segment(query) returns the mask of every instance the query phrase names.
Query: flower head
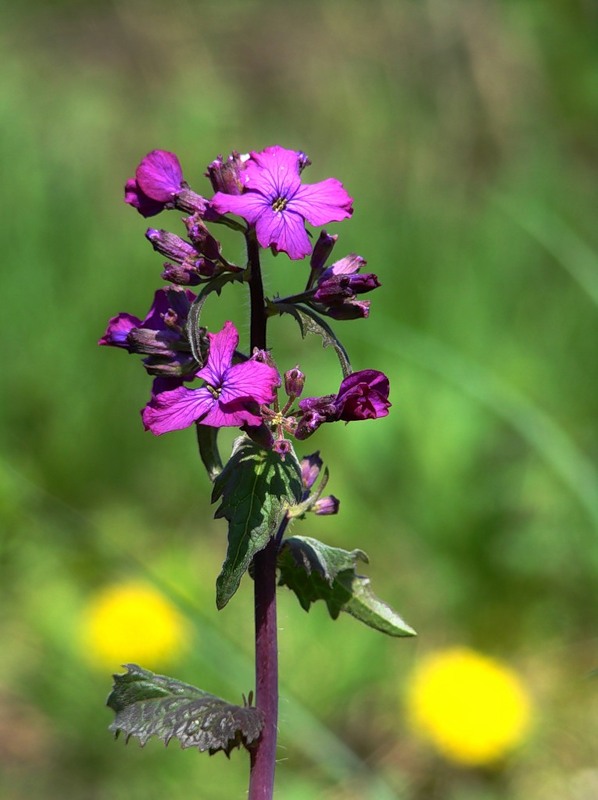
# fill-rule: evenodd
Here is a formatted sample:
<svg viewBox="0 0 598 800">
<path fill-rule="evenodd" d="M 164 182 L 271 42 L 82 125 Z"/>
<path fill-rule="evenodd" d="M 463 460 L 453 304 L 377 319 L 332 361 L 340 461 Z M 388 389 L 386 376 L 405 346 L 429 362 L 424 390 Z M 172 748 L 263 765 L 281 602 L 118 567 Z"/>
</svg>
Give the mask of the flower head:
<svg viewBox="0 0 598 800">
<path fill-rule="evenodd" d="M 135 177 L 128 180 L 125 186 L 125 202 L 133 206 L 145 217 L 153 216 L 161 212 L 172 201 L 183 185 L 183 173 L 177 156 L 171 152 L 160 150 L 153 150 L 144 157 L 137 168 Z"/>
<path fill-rule="evenodd" d="M 260 426 L 262 419 L 259 412 L 260 404 L 273 402 L 274 388 L 280 384 L 280 377 L 276 369 L 254 358 L 233 365 L 232 361 L 239 339 L 235 326 L 229 320 L 218 334 L 208 334 L 210 346 L 206 365 L 195 375 L 206 382 L 202 388 L 192 389 L 181 386 L 167 390 L 154 392 L 151 400 L 142 412 L 142 418 L 146 429 L 157 435 L 185 428 L 196 422 L 214 427 Z"/>
<path fill-rule="evenodd" d="M 81 637 L 86 657 L 100 668 L 116 669 L 125 662 L 139 662 L 154 668 L 171 661 L 174 657 L 186 651 L 189 631 L 186 621 L 169 601 L 152 586 L 131 581 L 131 583 L 111 585 L 103 589 L 90 600 L 82 618 Z"/>
<path fill-rule="evenodd" d="M 301 170 L 308 162 L 304 154 L 273 145 L 258 153 L 253 152 L 239 176 L 244 188 L 243 194 L 237 195 L 228 194 L 220 191 L 215 194 L 210 205 L 218 214 L 233 213 L 242 217 L 251 225 L 255 226 L 258 242 L 263 247 L 272 246 L 276 252 L 286 252 L 291 259 L 301 259 L 310 253 L 312 249 L 304 224 L 305 220 L 315 227 L 348 218 L 352 213 L 352 199 L 337 179 L 330 178 L 315 184 L 301 184 Z"/>
<path fill-rule="evenodd" d="M 352 421 L 377 418 L 387 416 L 390 405 L 388 398 L 390 389 L 388 377 L 382 372 L 375 370 L 363 370 L 349 374 L 342 382 L 337 395 L 306 398 L 300 401 L 299 406 L 302 413 L 295 435 L 300 439 L 308 438 L 322 423 L 343 420 L 347 422 Z"/>
<path fill-rule="evenodd" d="M 522 741 L 529 727 L 531 715 L 531 705 L 529 697 L 517 674 L 503 664 L 467 648 L 452 648 L 429 656 L 418 665 L 411 679 L 407 692 L 407 712 L 412 726 L 425 737 L 448 759 L 463 765 L 473 766 L 493 763 Z"/>
<path fill-rule="evenodd" d="M 133 315 L 122 313 L 111 319 L 104 334 L 97 344 L 124 348 L 130 353 L 145 354 L 144 364 L 148 372 L 156 375 L 187 376 L 193 374 L 197 368 L 197 363 L 192 355 L 185 329 L 188 313 L 195 296 L 191 291 L 173 286 L 157 290 L 150 310 L 143 321 Z"/>
</svg>

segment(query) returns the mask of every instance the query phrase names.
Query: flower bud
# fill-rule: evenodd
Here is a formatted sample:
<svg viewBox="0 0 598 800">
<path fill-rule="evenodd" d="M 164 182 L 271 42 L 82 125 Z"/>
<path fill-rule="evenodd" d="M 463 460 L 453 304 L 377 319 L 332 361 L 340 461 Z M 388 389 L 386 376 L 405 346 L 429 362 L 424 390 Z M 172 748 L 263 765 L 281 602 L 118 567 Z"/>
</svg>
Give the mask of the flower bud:
<svg viewBox="0 0 598 800">
<path fill-rule="evenodd" d="M 370 301 L 364 301 L 348 300 L 338 305 L 332 305 L 326 310 L 326 314 L 331 317 L 338 320 L 348 320 L 362 318 L 367 318 L 369 315 Z"/>
<path fill-rule="evenodd" d="M 287 371 L 284 376 L 285 386 L 285 391 L 288 396 L 294 398 L 299 396 L 302 394 L 305 382 L 305 375 L 301 372 L 298 367 L 296 367 Z"/>
<path fill-rule="evenodd" d="M 318 477 L 323 464 L 318 451 L 303 458 L 300 463 L 303 487 L 307 490 L 311 489 Z"/>
<path fill-rule="evenodd" d="M 339 510 L 340 502 L 337 498 L 331 495 L 319 499 L 313 504 L 312 510 L 319 515 L 328 515 L 337 514 Z"/>
<path fill-rule="evenodd" d="M 244 185 L 241 179 L 241 175 L 244 169 L 244 162 L 249 159 L 249 154 L 241 155 L 235 151 L 225 160 L 219 155 L 207 168 L 206 176 L 210 179 L 214 192 L 221 192 L 232 195 L 240 195 L 244 189 Z"/>
<path fill-rule="evenodd" d="M 338 235 L 330 235 L 325 232 L 327 231 L 322 231 L 314 247 L 310 261 L 310 264 L 312 271 L 323 271 L 324 265 L 330 254 L 338 238 Z"/>
</svg>

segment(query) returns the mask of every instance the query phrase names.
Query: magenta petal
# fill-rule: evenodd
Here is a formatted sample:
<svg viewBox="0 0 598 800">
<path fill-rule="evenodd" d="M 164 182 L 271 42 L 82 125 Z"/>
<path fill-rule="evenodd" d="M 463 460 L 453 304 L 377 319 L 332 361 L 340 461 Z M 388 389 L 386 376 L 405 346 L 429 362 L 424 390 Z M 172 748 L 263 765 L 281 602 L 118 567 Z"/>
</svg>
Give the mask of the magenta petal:
<svg viewBox="0 0 598 800">
<path fill-rule="evenodd" d="M 296 151 L 290 150 L 276 145 L 265 148 L 262 152 L 252 152 L 242 177 L 245 186 L 268 196 L 273 199 L 283 196 L 290 197 L 296 192 L 300 185 L 299 162 L 300 154 Z"/>
<path fill-rule="evenodd" d="M 183 179 L 183 173 L 177 156 L 171 152 L 160 150 L 153 150 L 143 158 L 136 171 L 136 180 L 139 187 L 150 199 L 159 202 L 166 203 L 180 190 Z"/>
<path fill-rule="evenodd" d="M 264 210 L 269 208 L 269 201 L 261 193 L 249 191 L 239 195 L 231 195 L 220 192 L 216 193 L 210 202 L 210 206 L 219 214 L 232 213 L 243 218 L 250 224 L 254 224 Z"/>
<path fill-rule="evenodd" d="M 128 348 L 127 339 L 128 335 L 132 329 L 142 324 L 140 319 L 127 313 L 121 313 L 110 319 L 106 330 L 104 334 L 98 342 L 99 345 L 104 345 Z"/>
<path fill-rule="evenodd" d="M 273 244 L 278 252 L 286 252 L 292 260 L 302 259 L 312 251 L 311 243 L 305 229 L 303 219 L 297 214 L 291 212 L 287 209 L 283 212 L 277 212 L 267 209 L 258 220 L 256 226 L 256 234 L 261 247 L 267 247 Z"/>
<path fill-rule="evenodd" d="M 206 365 L 197 373 L 197 377 L 206 381 L 215 388 L 220 387 L 227 371 L 231 367 L 232 358 L 239 341 L 238 332 L 232 322 L 227 321 L 220 332 L 214 334 L 209 333 L 210 346 Z"/>
<path fill-rule="evenodd" d="M 191 389 L 180 387 L 172 390 L 162 392 L 154 395 L 151 400 L 142 411 L 142 419 L 146 430 L 150 430 L 153 434 L 158 435 L 188 427 L 208 413 L 216 401 L 207 388 Z"/>
<path fill-rule="evenodd" d="M 230 406 L 225 407 L 222 403 L 218 402 L 213 405 L 209 413 L 201 420 L 201 424 L 213 427 L 239 427 L 246 424 L 256 426 L 262 424 L 262 417 L 251 412 L 239 400 Z"/>
<path fill-rule="evenodd" d="M 300 214 L 312 225 L 317 226 L 324 225 L 330 222 L 338 222 L 350 217 L 353 211 L 352 206 L 352 199 L 343 187 L 341 182 L 333 178 L 329 178 L 316 184 L 301 185 L 289 203 L 287 208 Z"/>
<path fill-rule="evenodd" d="M 260 404 L 273 402 L 274 398 L 274 387 L 280 386 L 280 377 L 276 369 L 266 364 L 253 360 L 249 360 L 232 367 L 227 371 L 220 396 L 220 403 L 227 406 L 239 400 L 250 400 Z"/>
</svg>

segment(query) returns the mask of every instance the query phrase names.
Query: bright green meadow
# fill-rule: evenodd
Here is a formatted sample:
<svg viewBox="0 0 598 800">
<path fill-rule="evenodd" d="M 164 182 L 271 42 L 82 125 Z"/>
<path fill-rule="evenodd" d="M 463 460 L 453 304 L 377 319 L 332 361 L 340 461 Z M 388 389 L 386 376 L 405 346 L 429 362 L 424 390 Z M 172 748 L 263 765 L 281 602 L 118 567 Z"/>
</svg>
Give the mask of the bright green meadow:
<svg viewBox="0 0 598 800">
<path fill-rule="evenodd" d="M 319 449 L 331 473 L 328 489 L 342 501 L 339 515 L 297 522 L 293 532 L 368 553 L 372 587 L 418 631 L 417 639 L 389 639 L 345 615 L 333 622 L 319 605 L 306 614 L 288 590 L 280 589 L 281 716 L 277 795 L 281 800 L 585 800 L 598 796 L 598 234 L 597 226 L 598 10 L 585 0 L 373 0 L 187 2 L 31 2 L 2 5 L 0 90 L 2 187 L 2 388 L 0 399 L 0 795 L 7 800 L 184 800 L 245 798 L 249 763 L 243 751 L 213 757 L 152 741 L 143 749 L 109 735 L 111 669 L 91 663 L 82 635 L 86 605 L 105 586 L 136 579 L 154 586 L 186 617 L 190 643 L 159 669 L 237 703 L 253 687 L 252 587 L 249 575 L 224 611 L 215 610 L 215 580 L 225 553 L 226 527 L 209 504 L 211 486 L 199 463 L 193 430 L 156 438 L 143 431 L 138 411 L 149 398 L 150 381 L 134 355 L 95 346 L 110 317 L 123 310 L 143 317 L 159 284 L 162 259 L 143 238 L 147 224 L 182 232 L 176 211 L 147 222 L 122 202 L 122 187 L 143 155 L 156 147 L 177 152 L 192 189 L 210 194 L 204 168 L 216 155 L 280 145 L 309 153 L 308 183 L 337 176 L 355 200 L 352 220 L 326 228 L 340 235 L 334 257 L 357 251 L 380 280 L 369 319 L 335 324 L 356 369 L 381 369 L 390 375 L 392 410 L 383 420 L 325 426 L 297 449 L 300 455 Z M 532 698 L 533 724 L 521 745 L 489 766 L 463 767 L 444 758 L 405 721 L 407 677 L 425 655 L 457 644 L 470 647 L 514 668 Z M 302 341 L 291 319 L 272 320 L 269 336 L 281 370 L 301 363 L 310 395 L 334 392 L 341 378 L 335 355 L 313 339 Z M 205 312 L 213 330 L 234 318 L 246 346 L 248 301 L 227 287 Z M 288 294 L 304 287 L 306 265 L 266 254 L 267 290 Z M 226 235 L 230 259 L 243 259 L 241 241 Z"/>
</svg>

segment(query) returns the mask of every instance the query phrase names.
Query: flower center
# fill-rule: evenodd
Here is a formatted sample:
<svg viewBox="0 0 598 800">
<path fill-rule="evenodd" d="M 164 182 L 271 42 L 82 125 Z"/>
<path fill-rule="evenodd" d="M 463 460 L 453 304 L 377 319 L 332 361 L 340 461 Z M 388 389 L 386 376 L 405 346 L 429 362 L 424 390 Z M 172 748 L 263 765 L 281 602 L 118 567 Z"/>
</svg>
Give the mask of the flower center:
<svg viewBox="0 0 598 800">
<path fill-rule="evenodd" d="M 283 197 L 279 197 L 272 203 L 272 210 L 275 212 L 283 212 L 286 207 L 288 202 L 287 198 Z"/>
<path fill-rule="evenodd" d="M 214 398 L 214 399 L 218 399 L 220 395 L 222 390 L 221 387 L 215 387 L 206 382 L 205 386 Z"/>
</svg>

